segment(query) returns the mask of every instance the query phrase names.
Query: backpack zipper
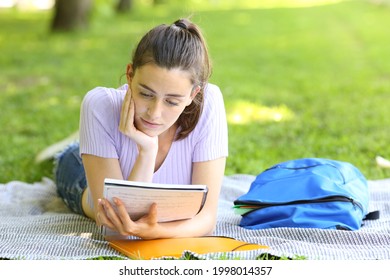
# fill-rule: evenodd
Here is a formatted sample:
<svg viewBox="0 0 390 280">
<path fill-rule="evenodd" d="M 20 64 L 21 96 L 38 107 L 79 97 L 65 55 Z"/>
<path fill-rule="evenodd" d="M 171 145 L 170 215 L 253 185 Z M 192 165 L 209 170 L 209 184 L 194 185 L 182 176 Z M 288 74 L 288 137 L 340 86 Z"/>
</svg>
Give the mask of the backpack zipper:
<svg viewBox="0 0 390 280">
<path fill-rule="evenodd" d="M 309 169 L 314 168 L 320 166 L 327 165 L 336 169 L 341 177 L 343 181 L 344 185 L 346 182 L 346 180 L 344 175 L 340 169 L 336 166 L 332 164 L 328 163 L 324 163 L 326 164 L 318 164 L 308 165 L 300 167 L 288 167 L 281 164 L 276 165 L 266 170 L 264 171 L 266 171 L 278 168 L 282 169 L 293 170 Z"/>
<path fill-rule="evenodd" d="M 317 199 L 309 200 L 299 200 L 287 202 L 277 203 L 257 203 L 240 201 L 236 204 L 245 204 L 245 206 L 253 206 L 257 207 L 252 209 L 254 210 L 246 212 L 244 215 L 246 215 L 256 210 L 264 209 L 265 208 L 275 206 L 284 206 L 300 204 L 322 203 L 325 202 L 338 202 L 336 201 L 345 202 L 351 202 L 353 205 L 359 207 L 363 212 L 363 208 L 361 204 L 353 199 L 353 198 L 342 196 L 334 195 L 336 196 L 331 196 Z"/>
</svg>

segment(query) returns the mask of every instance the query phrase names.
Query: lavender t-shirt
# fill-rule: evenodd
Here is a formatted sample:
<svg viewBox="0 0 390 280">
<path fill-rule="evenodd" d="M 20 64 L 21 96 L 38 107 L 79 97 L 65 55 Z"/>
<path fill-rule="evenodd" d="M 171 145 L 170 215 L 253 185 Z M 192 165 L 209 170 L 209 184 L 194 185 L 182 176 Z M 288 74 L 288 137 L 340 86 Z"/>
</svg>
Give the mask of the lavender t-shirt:
<svg viewBox="0 0 390 280">
<path fill-rule="evenodd" d="M 163 163 L 153 176 L 153 183 L 190 184 L 192 180 L 192 163 L 206 161 L 228 156 L 228 137 L 226 116 L 222 94 L 220 90 L 216 85 L 208 84 L 205 89 L 203 111 L 196 127 L 185 139 L 173 142 Z M 93 155 L 105 158 L 119 158 L 123 178 L 127 179 L 133 167 L 138 154 L 137 144 L 119 131 L 119 127 L 121 108 L 127 89 L 127 83 L 118 89 L 98 87 L 88 92 L 85 97 L 81 106 L 80 127 L 80 153 Z"/>
</svg>

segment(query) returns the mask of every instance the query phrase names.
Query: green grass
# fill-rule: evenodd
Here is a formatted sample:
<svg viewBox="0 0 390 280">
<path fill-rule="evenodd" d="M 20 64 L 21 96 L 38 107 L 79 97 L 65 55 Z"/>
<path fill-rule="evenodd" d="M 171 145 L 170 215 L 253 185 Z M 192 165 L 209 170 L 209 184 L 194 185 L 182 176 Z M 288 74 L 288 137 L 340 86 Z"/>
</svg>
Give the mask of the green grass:
<svg viewBox="0 0 390 280">
<path fill-rule="evenodd" d="M 0 91 L 0 123 L 2 134 L 0 140 L 0 183 L 15 180 L 32 182 L 51 175 L 52 163 L 34 164 L 34 157 L 43 148 L 66 137 L 78 128 L 80 102 L 87 91 L 96 86 L 116 87 L 125 81 L 121 77 L 130 58 L 131 51 L 143 33 L 153 26 L 163 22 L 169 23 L 181 16 L 193 15 L 193 20 L 201 25 L 208 40 L 214 66 L 211 82 L 218 84 L 224 95 L 229 122 L 229 155 L 226 174 L 242 173 L 255 174 L 278 162 L 301 157 L 325 157 L 352 162 L 370 179 L 390 178 L 390 170 L 377 168 L 374 158 L 377 154 L 390 158 L 389 128 L 390 124 L 390 39 L 388 26 L 390 26 L 390 7 L 372 5 L 366 1 L 344 1 L 334 4 L 305 7 L 283 7 L 247 9 L 224 9 L 216 7 L 203 7 L 197 11 L 184 4 L 174 8 L 164 5 L 151 9 L 139 8 L 129 15 L 118 16 L 103 9 L 96 13 L 89 30 L 68 34 L 49 34 L 50 12 L 23 12 L 0 10 Z"/>
<path fill-rule="evenodd" d="M 295 2 L 294 1 L 261 1 L 266 8 L 257 7 L 256 9 L 196 6 L 199 10 L 183 4 L 174 8 L 164 5 L 151 9 L 139 8 L 129 15 L 121 16 L 114 15 L 107 6 L 100 6 L 88 30 L 69 34 L 49 34 L 50 12 L 23 12 L 0 10 L 0 125 L 2 133 L 0 139 L 0 183 L 16 180 L 32 182 L 40 180 L 44 176 L 52 177 L 52 164 L 48 162 L 38 165 L 34 163 L 34 156 L 45 147 L 64 138 L 78 129 L 80 102 L 87 91 L 96 86 L 116 87 L 124 81 L 121 77 L 130 58 L 131 51 L 143 33 L 156 24 L 172 21 L 181 16 L 193 15 L 193 20 L 200 24 L 207 37 L 214 65 L 214 70 L 211 82 L 218 84 L 223 91 L 229 122 L 229 155 L 226 174 L 244 173 L 255 174 L 278 162 L 301 157 L 324 157 L 348 161 L 359 167 L 368 179 L 390 178 L 390 170 L 377 168 L 374 159 L 377 154 L 390 158 L 389 128 L 390 124 L 390 38 L 389 34 L 390 10 L 389 6 L 377 6 L 364 1 L 346 1 L 334 4 L 305 7 L 288 7 L 282 5 L 271 8 L 266 4 Z M 262 254 L 258 259 L 284 259 Z M 252 1 L 226 1 L 223 3 L 244 3 Z"/>
<path fill-rule="evenodd" d="M 267 253 L 262 253 L 255 259 L 258 260 L 307 260 L 306 256 L 301 256 L 297 255 L 293 257 L 281 256 L 277 256 Z M 204 257 L 198 255 L 190 252 L 188 251 L 184 251 L 181 257 L 163 257 L 158 260 L 204 260 Z M 233 258 L 230 257 L 224 254 L 220 256 L 213 258 L 210 259 L 214 260 L 244 260 L 239 257 Z M 125 260 L 125 258 L 115 257 L 110 257 L 102 256 L 100 257 L 88 259 L 91 260 Z M 141 258 L 135 258 L 131 260 L 144 260 Z"/>
</svg>

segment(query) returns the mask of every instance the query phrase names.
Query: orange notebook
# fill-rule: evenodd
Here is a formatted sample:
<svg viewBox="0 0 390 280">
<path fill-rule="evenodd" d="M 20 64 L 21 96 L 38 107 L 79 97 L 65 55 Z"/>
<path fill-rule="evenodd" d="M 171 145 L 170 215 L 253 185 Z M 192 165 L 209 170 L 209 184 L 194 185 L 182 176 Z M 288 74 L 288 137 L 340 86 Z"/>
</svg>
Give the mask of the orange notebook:
<svg viewBox="0 0 390 280">
<path fill-rule="evenodd" d="M 148 260 L 153 258 L 170 257 L 178 257 L 182 256 L 183 252 L 187 250 L 194 253 L 201 254 L 221 252 L 243 251 L 247 250 L 268 249 L 270 247 L 262 245 L 249 243 L 231 238 L 227 237 L 212 236 L 208 237 L 188 238 L 157 239 L 153 240 L 132 240 L 128 239 L 114 240 L 109 240 L 110 246 L 130 258 Z"/>
</svg>

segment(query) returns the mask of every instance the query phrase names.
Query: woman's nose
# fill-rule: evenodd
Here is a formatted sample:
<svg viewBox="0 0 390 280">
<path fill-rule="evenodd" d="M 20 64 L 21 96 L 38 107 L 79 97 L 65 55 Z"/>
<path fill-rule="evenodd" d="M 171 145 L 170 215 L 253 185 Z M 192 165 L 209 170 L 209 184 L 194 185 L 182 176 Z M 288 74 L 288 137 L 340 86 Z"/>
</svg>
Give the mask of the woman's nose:
<svg viewBox="0 0 390 280">
<path fill-rule="evenodd" d="M 160 101 L 156 100 L 156 101 L 150 103 L 148 108 L 147 112 L 149 116 L 152 120 L 154 119 L 158 119 L 161 115 L 162 109 L 162 105 Z"/>
</svg>

